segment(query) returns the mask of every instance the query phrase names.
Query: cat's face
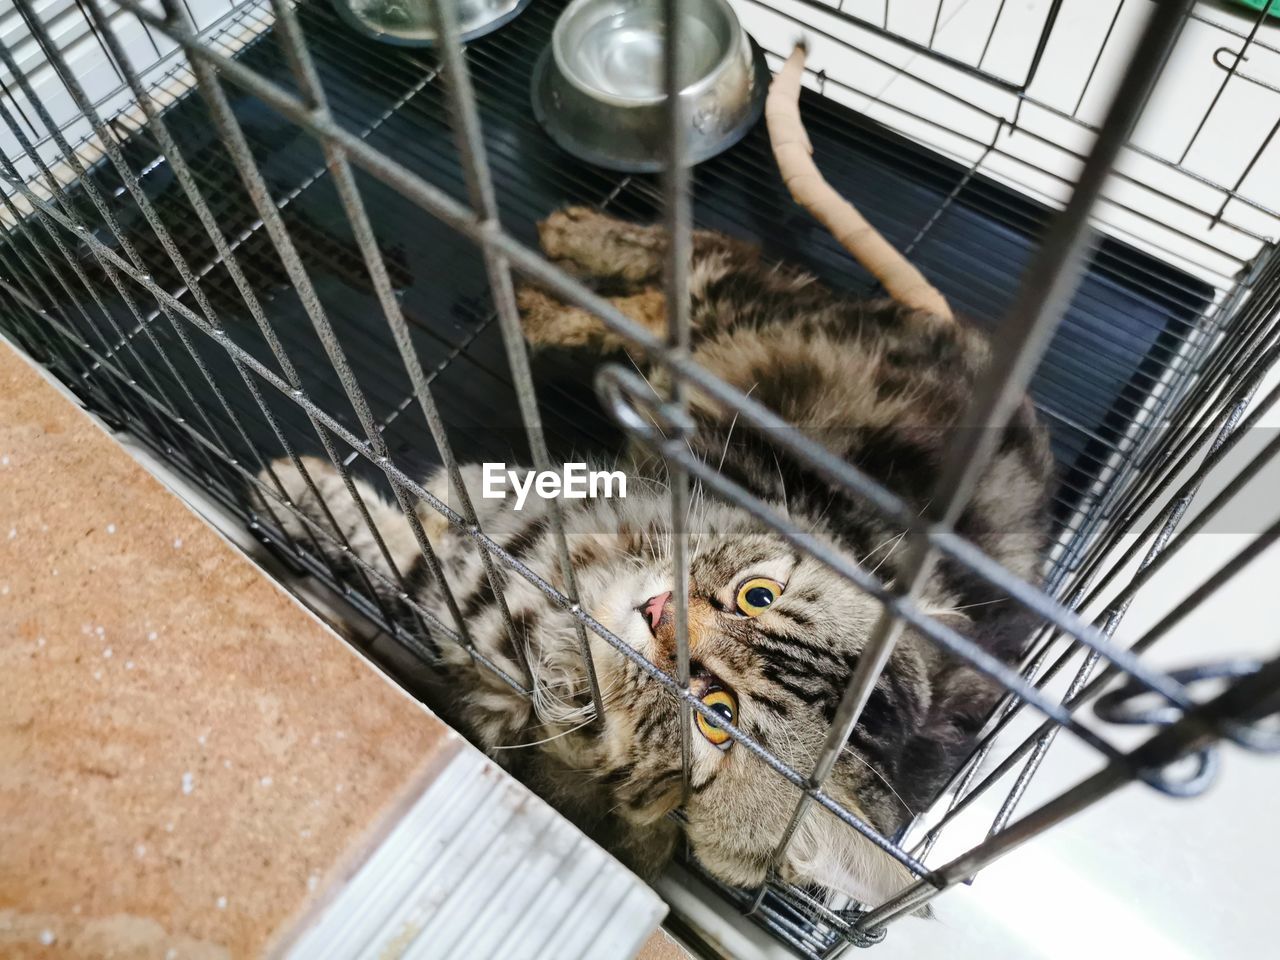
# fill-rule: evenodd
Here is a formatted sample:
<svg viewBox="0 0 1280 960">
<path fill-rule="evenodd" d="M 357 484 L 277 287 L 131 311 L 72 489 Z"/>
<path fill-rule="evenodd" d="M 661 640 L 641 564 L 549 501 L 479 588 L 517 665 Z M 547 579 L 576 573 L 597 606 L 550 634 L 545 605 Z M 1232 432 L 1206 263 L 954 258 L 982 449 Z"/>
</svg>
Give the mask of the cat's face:
<svg viewBox="0 0 1280 960">
<path fill-rule="evenodd" d="M 691 538 L 689 625 L 692 691 L 803 776 L 812 771 L 847 680 L 881 610 L 879 603 L 738 512 L 711 510 Z M 691 797 L 684 811 L 693 853 L 716 877 L 748 887 L 763 881 L 770 856 L 794 811 L 800 792 L 753 753 L 694 712 L 691 743 Z M 935 677 L 929 675 L 932 656 L 917 636 L 905 635 L 824 788 L 828 795 L 887 835 L 910 816 L 905 799 L 933 786 L 940 772 L 909 770 L 917 737 L 927 736 Z M 652 823 L 679 806 L 682 786 L 679 712 L 675 698 L 616 651 L 601 642 L 594 647 L 607 702 L 602 777 L 612 788 L 619 815 L 637 824 Z M 603 566 L 583 580 L 583 596 L 595 616 L 658 667 L 676 673 L 669 536 L 653 529 L 635 534 L 626 562 Z M 827 811 L 814 808 L 789 845 L 782 875 L 870 901 L 892 893 L 911 879 L 904 868 Z"/>
</svg>

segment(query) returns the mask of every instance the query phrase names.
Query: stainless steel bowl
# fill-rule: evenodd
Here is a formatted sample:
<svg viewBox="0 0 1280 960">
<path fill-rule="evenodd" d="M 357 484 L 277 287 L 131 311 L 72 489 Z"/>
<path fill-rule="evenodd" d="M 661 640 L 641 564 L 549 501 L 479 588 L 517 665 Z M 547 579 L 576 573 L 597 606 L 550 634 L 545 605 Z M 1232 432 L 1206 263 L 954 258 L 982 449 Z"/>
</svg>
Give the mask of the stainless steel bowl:
<svg viewBox="0 0 1280 960">
<path fill-rule="evenodd" d="M 334 7 L 345 22 L 359 33 L 372 39 L 396 45 L 427 47 L 434 46 L 438 40 L 432 6 L 434 0 L 333 0 Z M 462 42 L 467 42 L 494 31 L 516 17 L 532 0 L 445 0 L 455 4 Z"/>
<path fill-rule="evenodd" d="M 653 172 L 665 167 L 666 154 L 662 0 L 575 0 L 560 14 L 551 41 L 535 68 L 532 96 L 534 114 L 555 142 L 570 153 L 597 165 L 624 172 Z M 690 162 L 699 163 L 735 144 L 759 118 L 770 77 L 762 54 L 742 28 L 727 0 L 686 0 L 682 3 L 685 74 L 679 95 L 688 102 Z"/>
</svg>

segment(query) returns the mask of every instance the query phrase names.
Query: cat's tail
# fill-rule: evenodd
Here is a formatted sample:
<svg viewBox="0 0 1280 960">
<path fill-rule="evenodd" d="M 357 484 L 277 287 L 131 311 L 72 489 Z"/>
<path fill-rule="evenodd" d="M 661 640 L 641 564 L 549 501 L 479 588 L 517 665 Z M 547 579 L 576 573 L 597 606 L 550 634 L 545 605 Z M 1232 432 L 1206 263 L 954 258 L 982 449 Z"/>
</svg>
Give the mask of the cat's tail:
<svg viewBox="0 0 1280 960">
<path fill-rule="evenodd" d="M 765 117 L 773 152 L 781 175 L 794 200 L 813 215 L 882 285 L 888 294 L 899 303 L 950 319 L 953 315 L 950 306 L 940 292 L 846 200 L 823 178 L 812 157 L 813 149 L 799 114 L 799 96 L 807 51 L 801 40 L 772 81 L 766 102 Z"/>
</svg>

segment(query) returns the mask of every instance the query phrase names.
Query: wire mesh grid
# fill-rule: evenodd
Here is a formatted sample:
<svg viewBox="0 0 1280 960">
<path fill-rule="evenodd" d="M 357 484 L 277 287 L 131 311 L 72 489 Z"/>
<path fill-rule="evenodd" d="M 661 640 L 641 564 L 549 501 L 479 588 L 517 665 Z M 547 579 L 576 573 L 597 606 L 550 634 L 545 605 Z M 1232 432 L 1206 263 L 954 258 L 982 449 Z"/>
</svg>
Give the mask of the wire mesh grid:
<svg viewBox="0 0 1280 960">
<path fill-rule="evenodd" d="M 449 4 L 439 10 L 440 50 L 391 49 L 353 38 L 326 3 L 241 2 L 195 22 L 188 5 L 84 0 L 54 9 L 18 2 L 30 52 L 6 33 L 1 51 L 5 243 L 0 249 L 5 328 L 110 422 L 134 431 L 245 518 L 282 553 L 336 586 L 410 651 L 429 656 L 423 638 L 459 643 L 526 696 L 530 681 L 505 671 L 471 646 L 465 613 L 451 597 L 449 623 L 416 602 L 354 487 L 354 477 L 381 478 L 397 499 L 432 577 L 441 569 L 413 504 L 423 500 L 474 539 L 496 598 L 510 576 L 525 578 L 573 618 L 598 717 L 602 709 L 587 637 L 596 635 L 673 693 L 681 705 L 686 778 L 691 717 L 698 712 L 801 792 L 776 860 L 803 817 L 835 815 L 919 878 L 887 903 L 845 907 L 774 878 L 760 891 L 721 890 L 801 955 L 820 956 L 880 938 L 885 927 L 1020 843 L 1135 778 L 1176 795 L 1200 791 L 1214 772 L 1210 741 L 1224 736 L 1253 749 L 1273 749 L 1274 737 L 1252 722 L 1273 706 L 1277 666 L 1237 663 L 1180 675 L 1152 668 L 1139 656 L 1277 539 L 1274 523 L 1127 649 L 1110 640 L 1135 594 L 1274 454 L 1270 443 L 1189 523 L 1181 524 L 1194 493 L 1278 396 L 1254 397 L 1280 347 L 1277 217 L 1257 187 L 1277 126 L 1257 130 L 1226 172 L 1207 172 L 1195 153 L 1240 88 L 1276 92 L 1248 56 L 1279 53 L 1261 34 L 1265 10 L 1243 31 L 1188 3 L 1117 4 L 1076 88 L 1045 92 L 1039 69 L 1066 44 L 1062 0 L 1037 6 L 1030 31 L 1000 2 L 964 46 L 948 30 L 968 5 L 939 3 L 929 22 L 895 16 L 895 5 L 746 0 L 739 12 L 758 37 L 788 37 L 780 22 L 809 33 L 815 60 L 804 115 L 829 177 L 925 270 L 960 310 L 996 330 L 996 357 L 968 421 L 991 427 L 959 434 L 925 514 L 697 365 L 688 353 L 687 256 L 691 223 L 761 240 L 768 255 L 801 261 L 834 287 L 871 289 L 831 239 L 791 208 L 760 129 L 730 152 L 691 171 L 684 165 L 680 98 L 668 99 L 669 172 L 663 179 L 613 175 L 557 154 L 527 114 L 527 77 L 561 6 L 540 2 L 496 34 L 462 48 Z M 740 506 L 882 602 L 884 611 L 843 694 L 824 751 L 812 769 L 794 769 L 689 693 L 686 508 L 692 481 Z M 661 452 L 671 470 L 678 651 L 673 674 L 651 665 L 579 606 L 562 534 L 558 571 L 537 571 L 481 529 L 471 503 L 446 504 L 421 486 L 424 466 L 519 457 L 544 470 L 573 449 L 617 443 L 617 423 Z M 904 623 L 997 680 L 1009 693 L 934 810 L 901 836 L 885 838 L 822 788 Z M 807 539 L 770 508 L 689 454 L 678 428 L 687 389 L 700 389 L 786 452 L 904 525 L 912 575 L 888 585 L 845 555 Z M 1057 543 L 1046 591 L 1017 579 L 951 531 L 1012 408 L 1028 385 L 1051 434 L 1061 477 L 1054 504 Z M 567 199 L 633 219 L 667 219 L 670 337 L 658 339 L 533 251 L 534 222 Z M 666 367 L 677 389 L 658 402 L 622 370 L 603 375 L 604 417 L 579 368 L 529 362 L 513 295 L 513 270 L 593 312 Z M 1045 622 L 1021 665 L 1006 665 L 919 608 L 918 586 L 938 555 L 960 561 Z M 1222 80 L 1179 150 L 1144 144 L 1139 117 L 1172 49 L 1201 39 L 1206 31 Z M 294 510 L 269 463 L 283 452 L 306 477 L 301 455 L 320 445 L 391 571 L 361 560 L 330 513 L 322 525 L 302 514 L 306 543 L 283 535 L 279 512 Z M 1164 728 L 1132 749 L 1083 720 L 1079 709 L 1118 679 L 1165 702 Z M 1061 727 L 1096 751 L 1103 766 L 1072 789 L 1015 820 L 1017 805 Z M 986 839 L 941 865 L 927 859 L 943 829 L 995 787 L 1008 791 Z M 65 44 L 60 17 L 79 18 L 118 82 L 91 86 Z M 1011 744 L 1005 735 L 1028 705 L 1044 720 Z M 1207 676 L 1237 678 L 1211 700 L 1191 688 Z M 1158 714 L 1125 712 L 1126 698 L 1113 694 L 1109 717 L 1143 721 Z M 679 50 L 677 3 L 667 2 L 670 48 Z M 335 541 L 351 562 L 336 566 L 319 544 Z"/>
</svg>

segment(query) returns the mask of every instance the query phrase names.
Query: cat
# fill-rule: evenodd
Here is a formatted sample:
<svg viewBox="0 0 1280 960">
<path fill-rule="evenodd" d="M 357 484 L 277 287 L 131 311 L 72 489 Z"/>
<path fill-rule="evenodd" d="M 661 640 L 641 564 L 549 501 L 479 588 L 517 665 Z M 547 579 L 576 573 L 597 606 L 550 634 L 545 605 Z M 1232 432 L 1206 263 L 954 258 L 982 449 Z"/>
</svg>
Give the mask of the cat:
<svg viewBox="0 0 1280 960">
<path fill-rule="evenodd" d="M 438 644 L 438 670 L 453 693 L 445 714 L 479 744 L 641 873 L 651 875 L 670 858 L 681 830 L 696 861 L 724 883 L 759 886 L 800 792 L 717 727 L 694 714 L 690 795 L 678 825 L 670 816 L 683 799 L 679 711 L 671 694 L 593 632 L 588 634 L 605 706 L 603 721 L 595 720 L 573 622 L 520 575 L 505 574 L 505 597 L 535 677 L 532 703 L 451 641 Z M 931 494 L 945 446 L 989 360 L 987 340 L 969 325 L 890 302 L 839 296 L 799 269 L 768 263 L 757 249 L 720 233 L 694 231 L 690 272 L 692 356 L 703 367 L 783 416 L 922 510 Z M 689 634 L 693 692 L 786 763 L 807 776 L 881 605 L 742 510 L 695 489 L 690 514 Z M 887 838 L 929 803 L 969 749 L 1000 692 L 994 683 L 907 628 L 823 789 Z M 635 457 L 626 499 L 559 500 L 583 609 L 664 671 L 675 672 L 669 501 L 661 462 Z M 806 530 L 889 582 L 900 574 L 903 533 L 862 500 L 785 456 L 695 391 L 693 452 Z M 1034 582 L 1048 537 L 1047 502 L 1052 472 L 1047 438 L 1028 401 L 1022 404 L 956 529 L 1013 572 Z M 583 208 L 568 208 L 538 224 L 542 251 L 656 334 L 666 330 L 661 285 L 667 234 Z M 874 904 L 913 879 L 901 864 L 824 810 L 807 814 L 777 867 L 781 877 Z M 920 607 L 1009 662 L 1023 649 L 1035 621 L 993 587 L 944 557 L 920 593 Z M 415 507 L 479 651 L 513 678 L 523 676 L 474 543 L 425 503 Z M 548 501 L 532 495 L 518 514 L 507 500 L 481 498 L 481 467 L 461 468 L 483 531 L 553 584 L 563 589 Z M 529 345 L 620 355 L 628 346 L 593 315 L 527 286 L 517 296 Z M 360 494 L 419 603 L 450 624 L 450 615 L 402 512 L 361 482 Z M 391 573 L 334 469 L 311 459 L 307 467 L 356 554 L 384 574 Z M 322 527 L 326 524 L 296 469 L 285 459 L 275 465 L 291 499 Z M 446 475 L 439 470 L 424 486 L 453 505 Z M 301 539 L 304 525 L 288 515 L 285 533 Z M 649 371 L 656 390 L 666 389 L 660 369 Z"/>
</svg>

